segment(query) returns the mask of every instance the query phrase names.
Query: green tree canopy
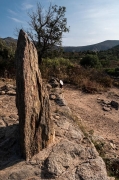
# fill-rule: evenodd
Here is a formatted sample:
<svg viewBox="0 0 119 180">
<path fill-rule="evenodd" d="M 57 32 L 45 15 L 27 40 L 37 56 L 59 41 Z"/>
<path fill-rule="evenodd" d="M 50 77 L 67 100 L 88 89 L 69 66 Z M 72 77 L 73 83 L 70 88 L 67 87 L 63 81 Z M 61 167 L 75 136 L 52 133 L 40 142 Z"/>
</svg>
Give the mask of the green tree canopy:
<svg viewBox="0 0 119 180">
<path fill-rule="evenodd" d="M 101 67 L 101 64 L 97 55 L 89 55 L 91 54 L 87 55 L 81 59 L 80 64 L 85 67 L 97 68 Z"/>
<path fill-rule="evenodd" d="M 67 20 L 65 17 L 66 7 L 54 5 L 52 7 L 51 3 L 46 11 L 44 11 L 44 9 L 39 2 L 37 5 L 37 9 L 36 11 L 29 14 L 30 20 L 29 24 L 30 26 L 30 31 L 28 30 L 27 32 L 30 37 L 33 41 L 36 46 L 38 52 L 39 64 L 40 62 L 41 64 L 43 55 L 48 51 L 53 49 L 55 47 L 56 49 L 56 46 L 61 46 L 63 33 L 69 32 L 69 28 L 67 26 Z"/>
</svg>

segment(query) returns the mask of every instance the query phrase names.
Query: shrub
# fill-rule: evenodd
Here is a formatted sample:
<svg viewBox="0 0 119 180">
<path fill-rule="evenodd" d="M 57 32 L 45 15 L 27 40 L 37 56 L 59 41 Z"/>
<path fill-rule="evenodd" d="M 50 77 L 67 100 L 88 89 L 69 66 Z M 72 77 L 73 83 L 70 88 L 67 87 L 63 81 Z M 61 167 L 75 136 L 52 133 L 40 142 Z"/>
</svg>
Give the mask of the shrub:
<svg viewBox="0 0 119 180">
<path fill-rule="evenodd" d="M 80 64 L 85 67 L 98 68 L 102 67 L 101 66 L 101 64 L 97 55 L 87 55 L 81 59 Z"/>
<path fill-rule="evenodd" d="M 104 147 L 105 143 L 100 141 L 92 141 L 96 149 L 101 157 L 104 158 L 105 156 L 105 152 Z"/>
<path fill-rule="evenodd" d="M 60 58 L 56 58 L 52 59 L 46 58 L 47 59 L 43 59 L 43 61 L 41 65 L 39 67 L 41 71 L 42 77 L 46 79 L 48 79 L 52 76 L 54 76 L 61 79 L 65 79 L 67 75 L 67 71 L 71 71 L 70 70 L 74 65 L 68 60 L 70 59 Z"/>
<path fill-rule="evenodd" d="M 112 75 L 110 76 L 115 76 L 115 77 L 119 76 L 119 68 L 110 68 L 105 70 L 107 74 Z"/>
<path fill-rule="evenodd" d="M 75 64 L 72 63 L 69 59 L 61 58 L 57 58 L 51 59 L 47 58 L 46 60 L 45 58 L 40 66 L 41 73 L 43 78 L 48 80 L 53 76 L 63 80 L 65 84 L 66 83 L 69 83 L 77 86 L 84 91 L 89 93 L 93 93 L 106 90 L 104 89 L 112 86 L 112 80 L 109 75 L 108 75 L 100 69 L 90 68 L 85 68 L 79 65 Z"/>
</svg>

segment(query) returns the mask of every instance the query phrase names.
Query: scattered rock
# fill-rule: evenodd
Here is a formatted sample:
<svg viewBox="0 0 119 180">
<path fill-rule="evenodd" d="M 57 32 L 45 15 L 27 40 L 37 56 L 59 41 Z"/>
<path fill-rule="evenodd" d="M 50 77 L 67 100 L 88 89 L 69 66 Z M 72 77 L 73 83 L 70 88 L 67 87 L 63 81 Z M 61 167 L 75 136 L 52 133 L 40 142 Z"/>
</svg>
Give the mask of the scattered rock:
<svg viewBox="0 0 119 180">
<path fill-rule="evenodd" d="M 56 95 L 54 94 L 50 94 L 49 96 L 50 100 L 55 100 L 56 99 Z"/>
<path fill-rule="evenodd" d="M 16 91 L 8 91 L 6 94 L 8 95 L 15 96 L 16 95 Z"/>
<path fill-rule="evenodd" d="M 50 91 L 52 88 L 53 87 L 49 84 L 46 85 L 48 91 Z"/>
<path fill-rule="evenodd" d="M 5 91 L 0 91 L 0 95 L 4 95 L 5 93 Z"/>
<path fill-rule="evenodd" d="M 110 146 L 114 149 L 116 149 L 116 145 L 112 143 L 110 143 Z"/>
<path fill-rule="evenodd" d="M 16 95 L 16 87 L 14 85 L 8 84 L 6 85 L 5 85 L 1 87 L 0 88 L 0 95 L 6 95 L 4 94 L 11 95 Z"/>
<path fill-rule="evenodd" d="M 49 83 L 52 87 L 53 88 L 59 87 L 60 85 L 59 80 L 56 78 L 52 77 L 49 81 Z"/>
<path fill-rule="evenodd" d="M 106 111 L 110 111 L 112 106 L 114 108 L 115 108 L 117 111 L 119 106 L 118 102 L 112 100 L 112 101 L 100 99 L 101 98 L 97 98 L 97 102 L 99 103 L 103 106 L 103 110 Z"/>
<path fill-rule="evenodd" d="M 4 121 L 2 120 L 0 120 L 0 129 L 2 127 L 6 127 L 6 125 Z"/>
<path fill-rule="evenodd" d="M 2 85 L 1 90 L 2 90 L 6 92 L 13 90 L 16 90 L 16 87 L 14 85 L 8 84 L 3 86 Z"/>
<path fill-rule="evenodd" d="M 16 67 L 23 66 L 25 70 L 19 75 L 20 69 L 18 69 L 17 79 L 17 102 L 18 112 L 20 120 L 20 127 L 18 124 L 14 124 L 14 122 L 18 123 L 17 109 L 14 112 L 13 104 L 11 104 L 13 98 L 15 101 L 15 96 L 0 96 L 2 100 L 3 104 L 3 109 L 6 106 L 6 112 L 8 109 L 8 114 L 1 115 L 0 120 L 1 124 L 5 122 L 5 127 L 0 127 L 0 180 L 39 180 L 37 179 L 48 180 L 46 179 L 55 180 L 112 180 L 113 178 L 107 176 L 106 167 L 104 162 L 96 150 L 90 139 L 85 136 L 81 130 L 78 122 L 82 118 L 76 119 L 67 105 L 64 98 L 60 88 L 56 87 L 54 95 L 55 95 L 54 101 L 51 101 L 51 106 L 53 121 L 55 128 L 53 132 L 53 125 L 51 119 L 50 113 L 49 98 L 44 86 L 43 87 L 41 76 L 34 59 L 37 55 L 36 51 L 32 43 L 27 39 L 26 34 L 22 31 L 21 41 L 19 47 L 19 54 L 17 54 L 17 60 L 18 66 Z M 22 152 L 25 156 L 28 161 L 26 161 L 20 157 L 19 137 L 19 129 L 21 132 L 21 136 L 22 142 L 21 147 L 23 147 Z M 112 163 L 113 166 L 117 171 L 119 162 L 117 160 L 114 164 Z M 25 78 L 24 81 L 26 83 L 22 83 L 23 77 L 20 75 L 23 74 Z M 99 137 L 97 138 L 102 142 L 103 138 Z M 7 105 L 8 101 L 10 104 L 9 109 L 6 105 Z M 104 105 L 109 108 L 109 103 Z M 35 69 L 35 76 L 32 70 L 34 71 Z M 24 140 L 22 136 L 26 137 Z M 115 143 L 111 142 L 114 146 Z M 30 70 L 29 70 L 31 66 L 31 72 Z M 20 77 L 22 78 L 18 81 Z"/>
<path fill-rule="evenodd" d="M 108 100 L 103 100 L 102 102 L 107 105 L 110 105 L 112 103 Z"/>
<path fill-rule="evenodd" d="M 104 106 L 103 109 L 105 111 L 110 111 L 112 109 L 109 107 Z"/>
<path fill-rule="evenodd" d="M 12 119 L 18 120 L 18 115 L 16 114 L 10 114 L 9 118 L 10 117 Z"/>
<path fill-rule="evenodd" d="M 118 110 L 119 104 L 115 101 L 111 101 L 111 106 L 117 110 Z"/>
</svg>

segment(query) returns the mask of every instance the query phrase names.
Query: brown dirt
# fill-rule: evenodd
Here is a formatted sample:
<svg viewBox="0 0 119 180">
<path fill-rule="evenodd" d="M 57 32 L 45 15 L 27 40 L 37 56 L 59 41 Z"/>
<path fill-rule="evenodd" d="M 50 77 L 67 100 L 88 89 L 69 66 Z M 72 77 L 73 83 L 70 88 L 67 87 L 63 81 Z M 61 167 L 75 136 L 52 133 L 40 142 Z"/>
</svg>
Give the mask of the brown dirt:
<svg viewBox="0 0 119 180">
<path fill-rule="evenodd" d="M 116 152 L 116 157 L 119 157 L 119 140 L 118 142 L 119 136 L 119 110 L 117 110 L 113 108 L 112 107 L 110 111 L 104 111 L 102 106 L 99 102 L 98 104 L 98 98 L 111 101 L 113 100 L 119 103 L 119 89 L 113 88 L 112 88 L 106 92 L 105 92 L 98 94 L 87 94 L 82 92 L 74 86 L 66 85 L 64 88 L 64 96 L 70 108 L 76 115 L 81 117 L 82 118 L 82 122 L 88 132 L 92 131 L 93 133 L 94 131 L 93 135 L 101 137 L 107 142 L 112 143 L 117 146 L 114 149 L 115 154 Z"/>
<path fill-rule="evenodd" d="M 15 96 L 1 95 L 0 98 L 1 105 L 0 112 L 1 117 L 0 121 L 1 125 L 0 129 L 2 133 L 1 139 L 1 144 L 2 150 L 0 147 L 0 180 L 7 179 L 11 180 L 16 179 L 35 179 L 46 179 L 46 177 L 53 179 L 73 179 L 75 176 L 77 180 L 78 178 L 83 176 L 83 179 L 88 179 L 91 175 L 91 179 L 95 179 L 95 173 L 98 180 L 99 179 L 108 179 L 103 161 L 99 158 L 97 153 L 88 138 L 83 135 L 76 123 L 74 123 L 74 119 L 70 110 L 66 105 L 64 100 L 64 96 L 61 92 L 63 91 L 58 88 L 53 91 L 55 96 L 49 96 L 56 99 L 52 99 L 51 102 L 52 112 L 52 116 L 54 124 L 55 134 L 55 139 L 54 144 L 52 144 L 47 148 L 42 151 L 38 154 L 37 154 L 28 162 L 23 161 L 19 156 L 19 151 L 20 149 L 17 143 L 16 131 L 13 131 L 13 129 L 19 131 L 16 129 L 18 122 L 17 110 L 15 104 Z M 65 96 L 70 95 L 73 93 L 79 93 L 78 96 L 80 95 L 79 91 L 76 91 L 67 87 L 65 90 Z M 77 110 L 75 111 L 78 116 Z M 46 167 L 46 163 L 50 163 L 47 165 Z M 7 142 L 5 141 L 7 137 Z M 58 176 L 55 178 L 56 174 Z"/>
</svg>

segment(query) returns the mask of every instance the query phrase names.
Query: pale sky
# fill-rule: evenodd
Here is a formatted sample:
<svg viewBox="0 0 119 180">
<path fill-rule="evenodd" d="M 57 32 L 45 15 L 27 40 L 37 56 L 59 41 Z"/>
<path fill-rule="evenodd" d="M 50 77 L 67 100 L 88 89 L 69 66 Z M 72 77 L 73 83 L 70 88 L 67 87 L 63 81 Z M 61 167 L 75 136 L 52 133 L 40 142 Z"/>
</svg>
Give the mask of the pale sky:
<svg viewBox="0 0 119 180">
<path fill-rule="evenodd" d="M 0 37 L 4 38 L 6 37 L 10 37 L 17 38 L 15 35 L 16 28 L 22 28 L 27 29 L 28 27 L 28 20 L 29 22 L 28 12 L 35 11 L 37 2 L 40 2 L 44 8 L 48 8 L 50 1 L 54 5 L 64 6 L 66 7 L 66 11 L 67 25 L 70 26 L 70 32 L 64 35 L 62 42 L 63 46 L 80 46 L 89 45 L 101 42 L 107 40 L 119 40 L 119 0 L 39 0 L 41 1 L 35 0 L 0 0 Z"/>
</svg>

